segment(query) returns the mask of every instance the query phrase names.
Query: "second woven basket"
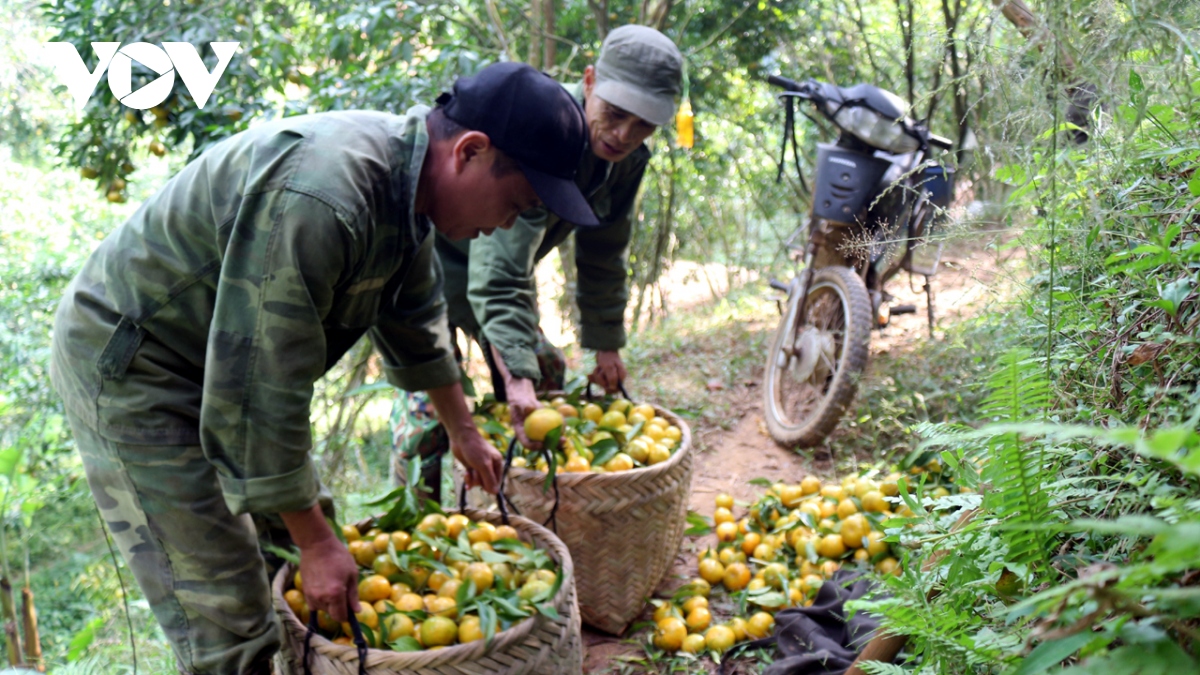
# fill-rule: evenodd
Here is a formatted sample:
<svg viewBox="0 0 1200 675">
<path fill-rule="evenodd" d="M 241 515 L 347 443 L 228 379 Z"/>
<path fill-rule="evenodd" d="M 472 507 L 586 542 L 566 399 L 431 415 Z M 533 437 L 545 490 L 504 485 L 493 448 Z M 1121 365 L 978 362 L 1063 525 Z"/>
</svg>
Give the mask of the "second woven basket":
<svg viewBox="0 0 1200 675">
<path fill-rule="evenodd" d="M 674 559 L 686 528 L 686 516 L 693 471 L 693 454 L 689 427 L 673 413 L 656 407 L 656 414 L 682 430 L 682 437 L 677 449 L 667 461 L 649 467 L 614 473 L 558 473 L 559 504 L 556 514 L 557 535 L 567 545 L 575 566 L 579 608 L 584 623 L 619 636 L 640 611 Z M 545 473 L 522 468 L 511 468 L 505 488 L 509 501 L 526 517 L 542 524 L 549 518 L 555 500 L 554 489 L 544 490 Z"/>
</svg>

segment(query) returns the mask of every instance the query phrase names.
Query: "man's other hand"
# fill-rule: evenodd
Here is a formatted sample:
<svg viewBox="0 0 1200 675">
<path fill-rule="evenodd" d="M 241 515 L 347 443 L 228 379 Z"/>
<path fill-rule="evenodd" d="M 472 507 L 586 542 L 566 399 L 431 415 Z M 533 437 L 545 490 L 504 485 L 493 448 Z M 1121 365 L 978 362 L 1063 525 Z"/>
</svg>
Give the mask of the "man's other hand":
<svg viewBox="0 0 1200 675">
<path fill-rule="evenodd" d="M 596 366 L 594 370 L 589 376 L 590 381 L 603 387 L 606 393 L 611 394 L 618 392 L 622 384 L 627 378 L 628 374 L 618 351 L 596 351 Z"/>
<path fill-rule="evenodd" d="M 456 439 L 451 439 L 451 450 L 455 457 L 467 468 L 467 487 L 479 486 L 487 492 L 493 494 L 498 491 L 503 471 L 503 456 L 476 431 L 473 429 L 469 432 L 463 433 Z"/>
</svg>

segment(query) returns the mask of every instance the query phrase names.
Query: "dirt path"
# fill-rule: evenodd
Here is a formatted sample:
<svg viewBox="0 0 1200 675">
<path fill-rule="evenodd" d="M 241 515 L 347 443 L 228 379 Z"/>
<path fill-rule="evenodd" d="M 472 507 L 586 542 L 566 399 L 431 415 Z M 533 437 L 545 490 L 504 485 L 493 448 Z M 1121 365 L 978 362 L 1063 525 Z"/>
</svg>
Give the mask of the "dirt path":
<svg viewBox="0 0 1200 675">
<path fill-rule="evenodd" d="M 703 451 L 698 452 L 689 509 L 710 517 L 715 495 L 728 492 L 739 502 L 752 503 L 763 490 L 747 482 L 758 477 L 795 482 L 811 471 L 825 478 L 833 476 L 841 431 L 835 433 L 825 446 L 802 453 L 780 448 L 769 436 L 761 413 L 761 373 L 712 394 L 722 400 L 716 406 L 730 411 L 726 418 L 728 429 L 710 420 L 698 419 L 691 428 Z M 1021 250 L 997 247 L 992 237 L 972 237 L 948 245 L 934 283 L 939 338 L 943 328 L 981 313 L 1006 298 L 1014 283 L 1012 274 L 1019 266 Z M 894 280 L 889 289 L 896 297 L 895 304 L 912 303 L 919 309 L 916 314 L 895 316 L 886 330 L 873 334 L 871 348 L 873 364 L 866 377 L 878 377 L 889 368 L 906 367 L 904 356 L 928 337 L 925 294 L 921 289 L 922 279 L 914 279 L 911 290 L 904 275 Z M 623 659 L 636 658 L 645 652 L 628 638 L 616 638 L 584 628 L 587 651 L 584 672 L 597 675 L 614 672 Z M 659 587 L 657 596 L 669 596 L 672 590 L 695 573 L 696 553 L 715 542 L 715 537 L 685 538 L 673 567 Z M 649 620 L 649 608 L 639 620 Z"/>
</svg>

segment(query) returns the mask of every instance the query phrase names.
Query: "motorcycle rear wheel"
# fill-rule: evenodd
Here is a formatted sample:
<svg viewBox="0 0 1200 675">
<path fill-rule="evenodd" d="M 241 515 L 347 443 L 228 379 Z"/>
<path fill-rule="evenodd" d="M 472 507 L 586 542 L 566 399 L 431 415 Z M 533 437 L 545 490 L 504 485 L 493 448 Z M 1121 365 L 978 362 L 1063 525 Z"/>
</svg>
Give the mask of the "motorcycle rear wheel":
<svg viewBox="0 0 1200 675">
<path fill-rule="evenodd" d="M 803 315 L 799 316 L 802 287 L 791 297 L 766 364 L 764 395 L 764 414 L 770 434 L 777 443 L 786 447 L 819 445 L 836 427 L 856 394 L 858 383 L 868 361 L 871 324 L 871 302 L 861 278 L 848 267 L 832 266 L 816 270 L 811 283 Z"/>
</svg>

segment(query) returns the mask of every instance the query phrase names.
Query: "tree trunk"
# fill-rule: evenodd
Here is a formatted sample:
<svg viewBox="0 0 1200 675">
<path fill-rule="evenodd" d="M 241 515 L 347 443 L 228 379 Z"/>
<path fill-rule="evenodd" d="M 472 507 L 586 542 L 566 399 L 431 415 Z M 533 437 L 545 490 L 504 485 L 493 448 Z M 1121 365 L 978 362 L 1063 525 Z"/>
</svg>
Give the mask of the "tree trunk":
<svg viewBox="0 0 1200 675">
<path fill-rule="evenodd" d="M 13 589 L 8 577 L 4 576 L 0 581 L 0 606 L 3 612 L 6 641 L 6 649 L 10 665 L 20 665 L 23 651 L 18 626 L 18 618 L 13 593 Z"/>
<path fill-rule="evenodd" d="M 609 19 L 608 0 L 601 0 L 598 2 L 595 0 L 588 0 L 587 4 L 591 10 L 596 22 L 596 26 L 599 39 L 602 41 L 606 38 L 609 28 Z"/>
<path fill-rule="evenodd" d="M 578 283 L 578 274 L 575 259 L 575 236 L 569 236 L 557 247 L 564 280 L 563 292 L 559 296 L 557 304 L 561 315 L 566 323 L 575 331 L 578 340 L 581 336 L 579 330 L 580 320 L 579 311 L 576 299 Z"/>
<path fill-rule="evenodd" d="M 22 589 L 22 617 L 26 663 L 34 666 L 41 671 L 42 651 L 37 622 L 37 615 L 34 603 L 34 595 L 31 589 L 27 586 Z"/>
<path fill-rule="evenodd" d="M 556 28 L 556 13 L 555 0 L 542 0 L 543 18 L 543 50 L 542 69 L 548 71 L 554 68 L 556 61 L 557 41 L 553 38 Z"/>
<path fill-rule="evenodd" d="M 1065 92 L 1068 100 L 1067 121 L 1083 129 L 1088 129 L 1091 112 L 1098 103 L 1097 87 L 1085 81 L 1074 79 L 1076 67 L 1075 61 L 1067 51 L 1060 47 L 1058 51 L 1059 59 L 1057 75 L 1067 81 Z M 1028 39 L 1032 41 L 1040 52 L 1043 48 L 1044 36 L 1051 34 L 1048 29 L 1040 28 L 1037 17 L 1023 0 L 992 0 L 993 4 L 1000 9 L 1002 14 Z M 1086 131 L 1077 131 L 1073 133 L 1076 143 L 1085 143 L 1089 136 Z"/>
<path fill-rule="evenodd" d="M 533 68 L 542 69 L 543 46 L 544 41 L 543 34 L 543 22 L 544 18 L 543 7 L 543 0 L 530 0 L 529 13 L 530 26 L 529 30 L 530 40 L 527 61 Z"/>
</svg>

